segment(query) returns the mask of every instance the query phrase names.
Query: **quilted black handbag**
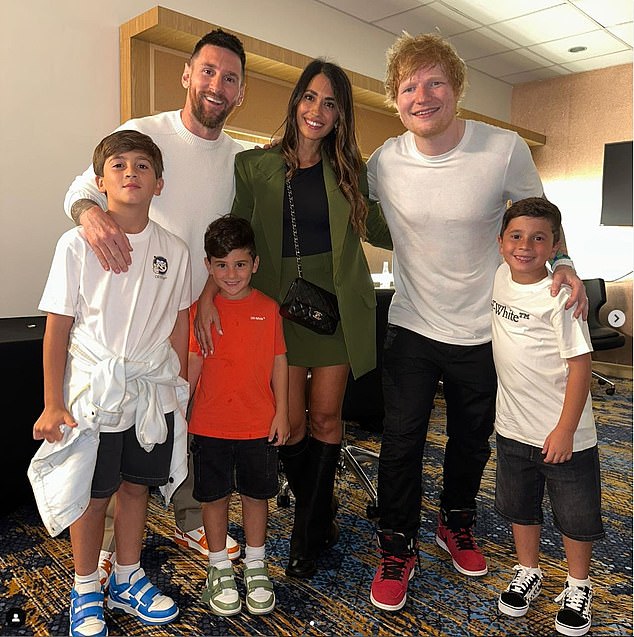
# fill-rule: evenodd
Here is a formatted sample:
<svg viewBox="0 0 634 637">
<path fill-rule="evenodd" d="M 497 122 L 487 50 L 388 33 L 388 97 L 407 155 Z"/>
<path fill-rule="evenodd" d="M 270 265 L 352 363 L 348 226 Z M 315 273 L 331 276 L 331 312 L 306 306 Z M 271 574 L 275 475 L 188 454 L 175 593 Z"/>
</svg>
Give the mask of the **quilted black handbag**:
<svg viewBox="0 0 634 637">
<path fill-rule="evenodd" d="M 286 188 L 290 207 L 292 230 L 298 270 L 298 277 L 292 282 L 286 295 L 280 307 L 280 315 L 321 335 L 333 335 L 340 319 L 336 295 L 310 282 L 303 278 L 293 198 L 289 180 L 286 180 Z"/>
<path fill-rule="evenodd" d="M 280 314 L 285 318 L 324 335 L 331 335 L 335 332 L 340 318 L 336 295 L 308 281 L 302 277 L 297 277 L 291 284 L 284 300 L 280 307 Z"/>
</svg>

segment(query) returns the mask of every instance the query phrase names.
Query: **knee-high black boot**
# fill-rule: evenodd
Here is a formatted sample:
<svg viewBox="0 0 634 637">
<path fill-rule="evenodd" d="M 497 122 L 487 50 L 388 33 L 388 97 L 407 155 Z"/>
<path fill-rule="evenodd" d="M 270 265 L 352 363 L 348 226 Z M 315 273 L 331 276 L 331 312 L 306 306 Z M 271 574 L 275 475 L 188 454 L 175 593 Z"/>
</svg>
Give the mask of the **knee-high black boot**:
<svg viewBox="0 0 634 637">
<path fill-rule="evenodd" d="M 279 456 L 287 482 L 295 498 L 303 499 L 307 491 L 305 481 L 306 471 L 309 460 L 308 449 L 309 438 L 307 434 L 304 438 L 297 443 L 292 445 L 284 445 L 279 447 Z"/>
<path fill-rule="evenodd" d="M 290 542 L 289 565 L 303 556 L 306 551 L 305 543 L 306 539 L 305 531 L 306 523 L 307 505 L 311 487 L 309 447 L 309 438 L 307 434 L 304 439 L 293 445 L 279 446 L 279 455 L 288 484 L 295 498 L 293 526 Z"/>
<path fill-rule="evenodd" d="M 286 575 L 302 578 L 310 577 L 317 570 L 316 562 L 320 551 L 335 544 L 338 538 L 338 528 L 334 520 L 336 510 L 333 504 L 333 495 L 335 476 L 340 454 L 340 444 L 325 443 L 310 437 L 308 445 L 307 485 L 310 485 L 308 497 L 299 517 L 296 510 L 294 533 L 304 540 L 298 543 L 302 550 L 291 554 L 288 566 L 286 570 Z"/>
</svg>

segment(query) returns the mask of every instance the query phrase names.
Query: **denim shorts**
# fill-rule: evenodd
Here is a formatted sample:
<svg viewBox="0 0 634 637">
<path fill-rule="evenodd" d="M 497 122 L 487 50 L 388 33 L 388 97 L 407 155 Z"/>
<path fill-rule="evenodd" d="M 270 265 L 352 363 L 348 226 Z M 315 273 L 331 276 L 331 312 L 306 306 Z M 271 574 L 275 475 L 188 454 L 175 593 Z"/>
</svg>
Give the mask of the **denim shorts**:
<svg viewBox="0 0 634 637">
<path fill-rule="evenodd" d="M 235 491 L 241 495 L 260 500 L 268 499 L 277 495 L 279 489 L 278 476 L 278 448 L 268 442 L 267 438 L 236 440 L 223 439 L 194 435 L 191 444 L 191 449 L 194 471 L 193 497 L 200 502 L 211 502 L 226 497 Z"/>
<path fill-rule="evenodd" d="M 174 413 L 165 414 L 168 431 L 167 439 L 163 444 L 155 444 L 151 452 L 145 451 L 138 442 L 135 425 L 122 432 L 110 433 L 101 433 L 95 470 L 91 490 L 91 497 L 96 498 L 110 497 L 117 491 L 122 480 L 132 483 L 151 487 L 162 486 L 168 482 L 174 441 Z"/>
<path fill-rule="evenodd" d="M 513 523 L 521 525 L 537 525 L 543 523 L 542 502 L 546 485 L 550 500 L 554 524 L 561 533 L 570 539 L 587 542 L 604 538 L 604 532 L 601 516 L 601 490 L 598 451 L 597 446 L 571 454 L 573 459 L 559 464 L 544 463 L 542 449 L 498 435 L 496 436 L 497 456 L 495 509 L 501 515 Z"/>
</svg>

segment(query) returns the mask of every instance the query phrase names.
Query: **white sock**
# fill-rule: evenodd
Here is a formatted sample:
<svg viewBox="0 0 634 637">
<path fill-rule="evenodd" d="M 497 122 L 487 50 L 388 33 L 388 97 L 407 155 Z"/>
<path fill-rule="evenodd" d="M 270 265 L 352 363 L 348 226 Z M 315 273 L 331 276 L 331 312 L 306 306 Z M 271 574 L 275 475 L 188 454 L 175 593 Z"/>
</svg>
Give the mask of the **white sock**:
<svg viewBox="0 0 634 637">
<path fill-rule="evenodd" d="M 260 568 L 264 567 L 265 551 L 265 546 L 253 547 L 246 545 L 245 550 L 245 557 L 244 564 L 245 568 Z M 257 575 L 253 578 L 256 588 L 250 593 L 250 597 L 254 602 L 269 603 L 274 597 L 274 593 L 266 588 L 256 586 L 259 579 L 266 579 L 265 575 Z"/>
<path fill-rule="evenodd" d="M 114 567 L 115 579 L 116 584 L 120 584 L 130 582 L 130 575 L 140 568 L 140 561 L 130 565 L 122 565 L 115 561 Z"/>
<path fill-rule="evenodd" d="M 99 592 L 101 589 L 101 585 L 99 579 L 99 572 L 98 569 L 96 571 L 88 575 L 82 576 L 75 573 L 74 578 L 74 587 L 78 594 L 83 594 L 94 592 Z"/>
<path fill-rule="evenodd" d="M 245 557 L 244 562 L 247 563 L 255 561 L 260 561 L 264 562 L 265 558 L 265 545 L 258 547 L 252 547 L 247 544 L 245 547 Z"/>
<path fill-rule="evenodd" d="M 226 566 L 220 566 L 220 564 L 226 562 L 230 562 L 227 549 L 225 548 L 217 552 L 213 552 L 209 551 L 208 558 L 210 566 L 215 566 L 219 568 L 226 568 Z"/>
<path fill-rule="evenodd" d="M 542 572 L 539 566 L 535 567 L 530 567 L 523 565 L 520 562 L 520 566 L 531 574 L 536 573 L 540 576 L 542 575 Z"/>
<path fill-rule="evenodd" d="M 591 581 L 589 577 L 583 580 L 581 580 L 574 578 L 569 574 L 567 576 L 567 581 L 570 586 L 575 586 L 579 588 L 584 587 L 591 587 Z"/>
</svg>

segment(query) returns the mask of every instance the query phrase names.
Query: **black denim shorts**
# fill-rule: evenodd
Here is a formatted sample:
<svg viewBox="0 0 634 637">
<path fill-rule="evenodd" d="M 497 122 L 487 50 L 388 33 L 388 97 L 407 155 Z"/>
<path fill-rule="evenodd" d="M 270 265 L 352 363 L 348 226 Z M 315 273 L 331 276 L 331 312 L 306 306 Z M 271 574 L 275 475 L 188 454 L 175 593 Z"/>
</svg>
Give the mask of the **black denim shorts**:
<svg viewBox="0 0 634 637">
<path fill-rule="evenodd" d="M 541 448 L 522 443 L 496 434 L 497 456 L 495 508 L 498 513 L 513 523 L 521 525 L 534 525 L 543 523 L 542 501 L 545 486 L 548 490 L 555 527 L 564 535 L 576 541 L 594 541 L 604 537 L 604 530 L 601 518 L 601 490 L 598 451 L 597 446 L 571 454 L 573 459 L 559 464 L 544 463 Z"/>
<path fill-rule="evenodd" d="M 191 444 L 194 473 L 193 497 L 200 502 L 211 502 L 225 497 L 233 492 L 255 499 L 268 499 L 277 495 L 279 489 L 278 478 L 278 448 L 269 443 L 266 438 L 239 440 L 233 440 L 194 435 Z"/>
<path fill-rule="evenodd" d="M 108 498 L 117 491 L 122 480 L 132 483 L 154 487 L 164 485 L 168 482 L 174 441 L 174 413 L 165 414 L 168 432 L 166 440 L 163 444 L 156 444 L 150 452 L 145 451 L 138 442 L 135 425 L 122 432 L 110 433 L 101 433 L 95 470 L 91 490 L 91 498 Z"/>
</svg>

